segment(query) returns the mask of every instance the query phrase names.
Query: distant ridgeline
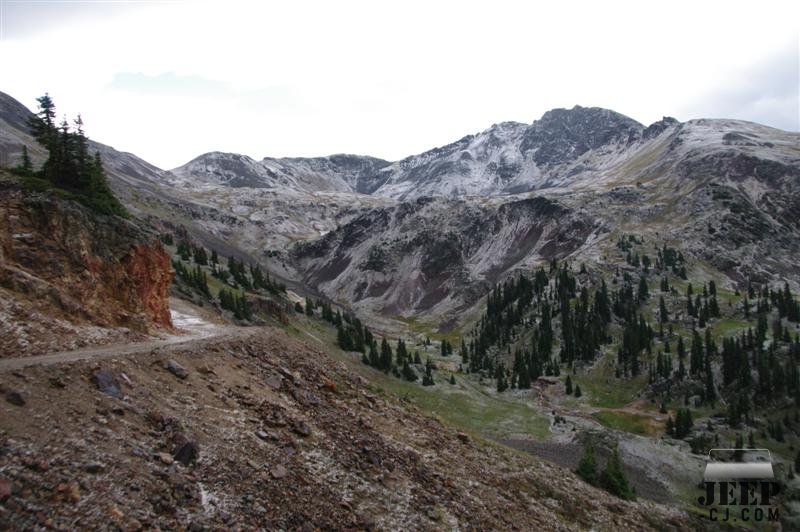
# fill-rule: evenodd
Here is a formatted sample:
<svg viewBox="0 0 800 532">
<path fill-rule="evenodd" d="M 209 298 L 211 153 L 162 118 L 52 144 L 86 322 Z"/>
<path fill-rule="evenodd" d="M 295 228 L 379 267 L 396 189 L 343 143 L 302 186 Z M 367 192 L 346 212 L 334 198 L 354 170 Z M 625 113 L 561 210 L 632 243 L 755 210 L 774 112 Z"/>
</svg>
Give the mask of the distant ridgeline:
<svg viewBox="0 0 800 532">
<path fill-rule="evenodd" d="M 99 213 L 127 217 L 127 212 L 111 191 L 103 167 L 99 152 L 89 155 L 88 140 L 84 133 L 82 119 L 80 115 L 74 120 L 75 129 L 73 131 L 65 117 L 58 126 L 55 121 L 56 111 L 52 98 L 46 94 L 36 99 L 39 104 L 38 114 L 30 119 L 31 134 L 50 154 L 40 170 L 35 170 L 28 153 L 27 147 L 23 146 L 22 162 L 12 171 L 23 179 L 24 183 L 31 188 L 54 190 L 69 198 L 77 200 Z"/>
</svg>

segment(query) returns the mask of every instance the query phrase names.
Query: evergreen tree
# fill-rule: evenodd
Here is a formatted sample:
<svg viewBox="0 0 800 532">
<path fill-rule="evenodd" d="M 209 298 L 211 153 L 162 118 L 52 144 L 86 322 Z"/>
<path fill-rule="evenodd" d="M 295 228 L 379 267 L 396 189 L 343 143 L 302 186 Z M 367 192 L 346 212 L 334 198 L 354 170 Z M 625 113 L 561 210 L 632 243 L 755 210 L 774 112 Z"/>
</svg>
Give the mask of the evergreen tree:
<svg viewBox="0 0 800 532">
<path fill-rule="evenodd" d="M 55 104 L 47 92 L 45 95 L 37 98 L 37 102 L 39 106 L 39 110 L 35 116 L 30 118 L 29 125 L 33 137 L 44 147 L 52 153 L 56 151 L 56 133 L 55 116 L 56 118 Z"/>
<path fill-rule="evenodd" d="M 397 343 L 396 356 L 396 363 L 400 368 L 406 363 L 409 357 L 406 348 L 405 343 L 402 339 L 398 339 Z"/>
<path fill-rule="evenodd" d="M 571 377 L 567 375 L 565 383 L 565 393 L 568 395 L 572 395 L 573 391 L 573 387 Z"/>
<path fill-rule="evenodd" d="M 462 363 L 463 364 L 468 367 L 469 363 L 469 352 L 465 342 L 463 338 L 462 337 L 460 352 Z"/>
<path fill-rule="evenodd" d="M 426 361 L 425 370 L 425 374 L 422 381 L 423 386 L 431 386 L 435 384 L 432 373 L 433 366 L 429 357 Z"/>
<path fill-rule="evenodd" d="M 180 257 L 182 261 L 189 261 L 191 252 L 188 243 L 184 241 L 180 241 L 177 245 L 177 252 Z"/>
<path fill-rule="evenodd" d="M 381 351 L 379 364 L 379 368 L 387 374 L 392 368 L 392 362 L 393 356 L 391 348 L 389 344 L 385 338 L 382 338 L 381 347 Z"/>
<path fill-rule="evenodd" d="M 411 382 L 415 382 L 418 378 L 417 374 L 410 366 L 406 360 L 402 367 L 402 377 L 407 381 Z"/>
<path fill-rule="evenodd" d="M 32 163 L 28 151 L 27 146 L 23 144 L 22 155 L 22 159 L 19 165 L 12 170 L 18 175 L 26 177 L 33 176 L 34 174 Z"/>
<path fill-rule="evenodd" d="M 590 440 L 585 443 L 584 452 L 577 467 L 576 472 L 583 480 L 592 485 L 596 485 L 598 481 L 597 461 L 593 442 Z"/>
<path fill-rule="evenodd" d="M 645 276 L 641 276 L 640 278 L 638 294 L 638 299 L 641 301 L 646 301 L 649 297 L 649 290 Z"/>
<path fill-rule="evenodd" d="M 337 343 L 340 348 L 345 351 L 353 351 L 353 342 L 349 330 L 345 328 L 343 324 L 339 324 L 337 328 Z"/>
<path fill-rule="evenodd" d="M 579 398 L 582 396 L 582 392 L 580 386 L 581 385 L 576 385 L 575 388 L 574 394 L 575 398 Z"/>
<path fill-rule="evenodd" d="M 605 469 L 600 476 L 600 485 L 608 492 L 622 499 L 631 500 L 635 498 L 634 492 L 623 470 L 618 448 L 615 446 L 609 458 Z"/>
<path fill-rule="evenodd" d="M 207 265 L 208 261 L 207 254 L 204 247 L 198 246 L 194 248 L 193 258 L 195 263 L 199 265 Z"/>
<path fill-rule="evenodd" d="M 660 285 L 660 290 L 665 293 L 670 291 L 669 282 L 668 283 L 668 278 L 666 275 L 662 277 Z"/>
<path fill-rule="evenodd" d="M 682 409 L 678 409 L 676 415 L 674 431 L 674 436 L 679 439 L 685 438 L 691 431 L 693 427 L 693 422 L 691 412 L 689 409 L 684 408 Z"/>
<path fill-rule="evenodd" d="M 92 157 L 88 153 L 88 141 L 83 130 L 83 122 L 80 116 L 75 120 L 76 131 L 71 131 L 66 117 L 57 128 L 54 122 L 55 116 L 55 107 L 51 98 L 47 94 L 37 99 L 40 110 L 29 122 L 32 135 L 49 153 L 48 157 L 39 173 L 41 177 L 57 187 L 72 193 L 77 200 L 99 213 L 127 217 L 127 212 L 110 190 L 99 152 Z"/>
<path fill-rule="evenodd" d="M 693 334 L 691 347 L 690 366 L 690 372 L 693 376 L 698 375 L 704 366 L 703 359 L 703 344 L 698 332 L 694 329 Z"/>
<path fill-rule="evenodd" d="M 129 216 L 126 210 L 112 192 L 109 186 L 103 165 L 100 153 L 96 152 L 90 168 L 88 171 L 88 184 L 85 190 L 80 191 L 82 195 L 78 198 L 83 198 L 83 202 L 96 211 L 105 214 L 127 217 Z"/>
<path fill-rule="evenodd" d="M 369 358 L 369 365 L 376 368 L 380 368 L 380 356 L 377 349 L 377 343 L 373 341 L 370 345 L 368 360 Z"/>
<path fill-rule="evenodd" d="M 669 321 L 669 316 L 665 301 L 663 296 L 660 296 L 659 306 L 660 318 L 661 323 L 665 323 Z"/>
<path fill-rule="evenodd" d="M 502 363 L 497 365 L 495 376 L 497 383 L 497 391 L 500 393 L 504 392 L 508 387 L 508 383 L 506 377 L 506 371 L 504 366 Z"/>
</svg>

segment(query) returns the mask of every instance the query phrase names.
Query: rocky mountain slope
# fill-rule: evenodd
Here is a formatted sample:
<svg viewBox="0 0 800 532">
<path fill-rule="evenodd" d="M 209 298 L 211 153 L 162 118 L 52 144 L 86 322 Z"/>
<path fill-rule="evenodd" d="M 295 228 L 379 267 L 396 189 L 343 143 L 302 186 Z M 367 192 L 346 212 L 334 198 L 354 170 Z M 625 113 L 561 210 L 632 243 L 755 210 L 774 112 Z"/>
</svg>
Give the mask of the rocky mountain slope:
<svg viewBox="0 0 800 532">
<path fill-rule="evenodd" d="M 497 124 L 478 134 L 465 137 L 458 142 L 405 159 L 381 171 L 387 181 L 375 192 L 381 195 L 402 198 L 436 195 L 455 196 L 485 196 L 509 194 L 547 188 L 563 184 L 564 178 L 571 178 L 602 165 L 629 149 L 630 145 L 640 137 L 644 127 L 629 118 L 609 110 L 576 106 L 571 110 L 557 109 L 545 113 L 542 118 L 530 125 L 511 122 Z M 587 163 L 591 160 L 595 163 L 594 168 L 588 168 Z"/>
<path fill-rule="evenodd" d="M 545 113 L 541 119 L 528 126 L 516 123 L 504 123 L 441 148 L 397 162 L 381 171 L 386 181 L 374 194 L 404 199 L 425 196 L 489 196 L 554 189 L 604 189 L 620 178 L 640 178 L 662 176 L 726 177 L 728 165 L 743 169 L 742 159 L 752 159 L 755 165 L 762 164 L 770 167 L 772 174 L 795 175 L 785 167 L 796 167 L 800 161 L 797 135 L 742 121 L 728 120 L 694 120 L 684 123 L 668 117 L 647 127 L 610 110 L 576 107 L 570 110 L 558 109 Z"/>
<path fill-rule="evenodd" d="M 492 196 L 561 188 L 574 189 L 603 188 L 616 177 L 641 177 L 670 174 L 698 177 L 712 167 L 720 178 L 729 173 L 728 165 L 750 174 L 758 164 L 765 165 L 761 172 L 781 173 L 779 168 L 798 165 L 798 135 L 742 121 L 730 120 L 694 120 L 684 123 L 668 117 L 647 127 L 623 115 L 606 109 L 577 107 L 570 109 L 553 109 L 529 125 L 513 122 L 498 123 L 483 132 L 465 137 L 454 143 L 392 163 L 372 158 L 345 155 L 311 159 L 265 159 L 259 162 L 242 155 L 216 153 L 206 154 L 172 171 L 186 187 L 211 184 L 239 187 L 280 187 L 307 192 L 324 191 L 355 192 L 400 199 L 434 196 Z"/>
<path fill-rule="evenodd" d="M 373 315 L 410 315 L 424 313 L 439 315 L 457 315 L 472 305 L 506 272 L 567 256 L 587 241 L 595 230 L 594 221 L 541 196 L 505 202 L 485 202 L 424 198 L 369 210 L 318 240 L 295 246 L 292 258 L 305 283 L 337 300 L 348 301 L 357 309 Z"/>
<path fill-rule="evenodd" d="M 619 234 L 631 228 L 671 242 L 698 259 L 697 268 L 712 268 L 727 277 L 730 285 L 777 275 L 795 284 L 800 220 L 800 135 L 737 120 L 692 120 L 684 123 L 668 118 L 646 127 L 623 115 L 602 108 L 552 109 L 530 125 L 507 122 L 440 148 L 393 163 L 367 157 L 337 156 L 307 159 L 252 159 L 236 154 L 210 153 L 168 173 L 131 156 L 101 145 L 114 189 L 134 213 L 188 232 L 201 243 L 222 253 L 259 261 L 287 282 L 301 281 L 302 288 L 384 317 L 394 314 L 424 315 L 445 321 L 481 296 L 481 290 L 512 270 L 546 260 L 566 236 L 549 231 L 517 247 L 528 223 L 538 227 L 541 222 L 509 214 L 532 193 L 556 203 L 570 222 L 581 221 L 557 256 L 591 261 L 603 255 Z M 29 138 L 21 129 L 26 108 L 8 97 L 0 99 L 0 119 L 4 124 L 0 157 L 13 161 Z M 453 262 L 423 281 L 417 267 L 435 242 L 458 241 Z M 383 272 L 361 267 L 372 262 L 370 253 L 391 255 Z M 434 201 L 423 200 L 424 210 L 415 206 L 415 199 L 432 197 Z M 447 288 L 448 297 L 436 296 Z"/>
<path fill-rule="evenodd" d="M 341 363 L 275 329 L 261 329 L 246 338 L 202 343 L 95 364 L 86 362 L 0 374 L 0 386 L 19 400 L 0 409 L 2 465 L 0 472 L 0 527 L 14 529 L 49 527 L 60 529 L 281 529 L 520 529 L 555 530 L 596 529 L 679 530 L 691 526 L 685 513 L 646 501 L 624 502 L 580 481 L 572 472 L 452 430 L 395 399 L 376 394 L 368 384 Z"/>
<path fill-rule="evenodd" d="M 552 113 L 523 132 L 519 125 L 507 124 L 501 127 L 516 134 L 514 146 L 527 148 L 516 173 L 503 183 L 474 170 L 511 145 L 496 142 L 496 130 L 401 163 L 407 167 L 375 193 L 407 198 L 393 207 L 380 207 L 358 217 L 317 241 L 294 247 L 293 260 L 305 281 L 334 299 L 347 302 L 375 316 L 427 316 L 446 324 L 486 293 L 486 285 L 511 272 L 545 262 L 552 257 L 569 258 L 577 262 L 596 263 L 609 254 L 621 234 L 627 232 L 645 235 L 683 249 L 698 271 L 717 271 L 729 288 L 742 288 L 748 279 L 759 282 L 778 277 L 800 287 L 796 259 L 800 254 L 800 188 L 800 135 L 740 121 L 696 120 L 683 124 L 667 119 L 646 129 L 613 113 L 582 109 Z M 508 215 L 534 196 L 558 206 L 549 222 L 556 231 L 538 233 L 533 241 L 524 235 L 538 231 L 542 221 Z M 491 196 L 518 184 L 522 175 L 537 176 L 526 184 L 536 195 Z M 495 146 L 494 151 L 471 151 L 475 155 L 457 171 L 447 161 L 473 146 Z M 439 196 L 470 191 L 490 196 L 459 197 L 452 200 L 421 198 L 425 194 Z M 423 273 L 424 256 L 437 259 L 441 271 Z M 448 283 L 437 282 L 445 270 Z M 606 127 L 592 125 L 595 120 L 605 121 Z M 438 210 L 437 217 L 421 214 Z M 378 260 L 381 269 L 369 267 Z"/>
<path fill-rule="evenodd" d="M 369 191 L 377 186 L 371 181 L 372 170 L 389 164 L 376 158 L 344 155 L 306 159 L 265 159 L 259 163 L 241 155 L 213 153 L 203 156 L 173 172 L 162 170 L 129 153 L 118 151 L 101 143 L 91 141 L 90 151 L 100 151 L 113 191 L 133 214 L 169 231 L 188 232 L 193 238 L 224 256 L 235 256 L 248 262 L 261 261 L 279 274 L 284 271 L 284 258 L 275 259 L 273 252 L 295 241 L 313 239 L 333 229 L 365 208 L 383 204 L 391 200 L 350 192 L 355 189 Z M 12 97 L 0 92 L 0 165 L 13 166 L 20 163 L 23 145 L 27 147 L 35 166 L 41 164 L 46 154 L 30 134 L 27 122 L 33 113 Z"/>
<path fill-rule="evenodd" d="M 111 521 L 121 528 L 189 527 L 356 528 L 690 528 L 679 511 L 613 499 L 576 480 L 570 472 L 458 434 L 408 407 L 410 393 L 438 411 L 457 410 L 461 424 L 504 425 L 510 437 L 526 439 L 538 429 L 519 420 L 553 414 L 544 430 L 572 441 L 577 428 L 613 426 L 615 431 L 658 407 L 642 398 L 644 375 L 628 380 L 614 371 L 615 351 L 602 352 L 579 376 L 593 411 L 565 394 L 556 375 L 528 389 L 494 393 L 491 373 L 463 374 L 461 356 L 436 356 L 437 349 L 421 342 L 423 336 L 465 337 L 493 284 L 519 271 L 528 272 L 554 258 L 568 262 L 581 280 L 606 278 L 613 291 L 638 276 L 647 282 L 648 267 L 626 262 L 622 235 L 633 235 L 637 254 L 653 256 L 666 245 L 685 256 L 686 275 L 673 274 L 671 291 L 664 290 L 677 329 L 695 330 L 682 316 L 684 280 L 697 288 L 713 279 L 729 307 L 712 325 L 716 334 L 741 325 L 734 300 L 749 282 L 800 285 L 800 135 L 740 121 L 666 119 L 646 127 L 613 111 L 580 107 L 550 111 L 533 124 L 503 123 L 449 145 L 393 163 L 358 156 L 255 160 L 236 154 L 210 153 L 170 172 L 98 143 L 115 190 L 129 209 L 157 229 L 227 255 L 263 264 L 273 277 L 290 281 L 292 302 L 318 294 L 355 313 L 378 334 L 417 337 L 416 346 L 437 368 L 414 362 L 414 371 L 433 371 L 436 383 L 426 387 L 375 371 L 370 382 L 400 381 L 404 401 L 389 400 L 352 372 L 361 354 L 321 353 L 274 329 L 257 329 L 245 340 L 216 340 L 96 365 L 86 363 L 0 375 L 0 387 L 13 408 L 4 410 L 0 445 L 8 464 L 0 473 L 1 517 L 13 527 L 90 527 Z M 123 220 L 104 227 L 56 198 L 22 194 L 11 185 L 2 195 L 2 325 L 27 342 L 9 347 L 52 351 L 31 332 L 55 331 L 56 342 L 86 338 L 88 326 L 144 331 L 165 316 L 156 296 L 169 281 L 153 238 Z M 42 157 L 24 127 L 29 110 L 0 94 L 0 159 L 10 166 L 27 144 L 35 161 Z M 318 323 L 311 332 L 301 327 L 316 321 L 314 309 L 301 309 L 287 330 L 332 345 L 339 332 Z M 665 465 L 680 452 L 655 449 L 664 420 L 654 414 L 646 435 L 648 464 Z M 642 443 L 614 434 L 629 456 L 640 452 Z M 672 404 L 690 405 L 689 391 Z M 640 310 L 657 322 L 648 302 Z M 61 254 L 67 259 L 57 264 L 44 259 Z M 66 318 L 79 314 L 78 328 Z"/>
<path fill-rule="evenodd" d="M 38 353 L 111 340 L 172 327 L 167 297 L 173 274 L 168 257 L 155 235 L 133 222 L 114 217 L 96 215 L 73 201 L 62 199 L 51 193 L 32 192 L 25 189 L 12 177 L 2 173 L 0 180 L 0 304 L 0 351 L 3 357 Z"/>
<path fill-rule="evenodd" d="M 375 181 L 375 177 L 379 170 L 391 163 L 371 157 L 341 154 L 326 157 L 306 158 L 265 158 L 258 162 L 244 155 L 214 152 L 202 155 L 182 166 L 172 170 L 173 183 L 190 188 L 205 185 L 223 185 L 233 187 L 264 188 L 278 188 L 309 192 L 329 191 L 340 192 L 372 193 L 379 185 Z"/>
</svg>

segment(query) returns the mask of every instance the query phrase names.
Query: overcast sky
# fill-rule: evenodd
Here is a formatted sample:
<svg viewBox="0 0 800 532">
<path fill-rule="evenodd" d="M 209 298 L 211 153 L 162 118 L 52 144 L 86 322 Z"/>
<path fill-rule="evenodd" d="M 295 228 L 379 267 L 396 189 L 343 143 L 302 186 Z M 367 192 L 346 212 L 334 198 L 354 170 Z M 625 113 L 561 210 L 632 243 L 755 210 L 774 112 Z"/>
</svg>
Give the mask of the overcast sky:
<svg viewBox="0 0 800 532">
<path fill-rule="evenodd" d="M 82 114 L 91 138 L 135 154 L 163 168 L 173 168 L 204 152 L 216 150 L 244 153 L 259 159 L 265 156 L 311 156 L 345 152 L 371 155 L 393 160 L 448 143 L 504 120 L 532 122 L 550 108 L 579 105 L 608 107 L 648 125 L 666 115 L 683 120 L 702 117 L 741 118 L 797 132 L 800 123 L 800 2 L 679 2 L 542 2 L 324 1 L 239 2 L 0 1 L 0 89 L 35 109 L 35 97 L 49 91 L 61 113 Z"/>
</svg>

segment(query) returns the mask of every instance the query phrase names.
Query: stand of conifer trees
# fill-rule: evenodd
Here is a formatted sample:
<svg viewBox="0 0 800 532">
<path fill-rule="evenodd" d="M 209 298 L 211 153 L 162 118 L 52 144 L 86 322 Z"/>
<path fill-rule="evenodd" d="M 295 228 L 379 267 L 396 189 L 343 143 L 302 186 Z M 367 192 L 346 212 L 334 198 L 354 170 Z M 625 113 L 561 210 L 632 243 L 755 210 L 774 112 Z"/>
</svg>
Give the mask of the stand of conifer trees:
<svg viewBox="0 0 800 532">
<path fill-rule="evenodd" d="M 17 169 L 21 176 L 40 178 L 54 187 L 71 193 L 74 198 L 99 213 L 127 217 L 128 213 L 110 189 L 99 151 L 89 154 L 89 142 L 84 132 L 84 124 L 80 115 L 73 121 L 73 128 L 65 118 L 57 125 L 55 121 L 56 117 L 55 105 L 49 94 L 37 98 L 39 110 L 29 123 L 32 135 L 48 152 L 48 158 L 39 171 L 34 171 L 26 148 L 23 149 L 23 161 Z"/>
</svg>

